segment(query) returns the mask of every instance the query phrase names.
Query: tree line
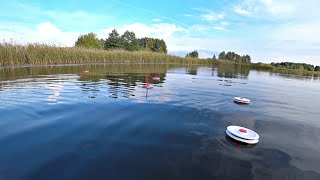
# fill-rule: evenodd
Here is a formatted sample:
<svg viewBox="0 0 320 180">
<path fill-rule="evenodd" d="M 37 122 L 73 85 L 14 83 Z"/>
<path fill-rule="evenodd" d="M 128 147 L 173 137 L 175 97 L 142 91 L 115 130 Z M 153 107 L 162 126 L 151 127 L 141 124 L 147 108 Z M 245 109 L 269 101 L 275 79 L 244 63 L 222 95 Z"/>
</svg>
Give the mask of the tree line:
<svg viewBox="0 0 320 180">
<path fill-rule="evenodd" d="M 314 67 L 314 65 L 303 63 L 286 62 L 276 63 L 272 62 L 271 65 L 277 68 L 295 69 L 298 69 L 310 71 L 320 71 L 320 67 L 318 66 Z"/>
<path fill-rule="evenodd" d="M 251 63 L 251 57 L 248 55 L 244 55 L 242 56 L 234 52 L 227 52 L 223 51 L 219 54 L 218 59 L 217 59 L 215 55 L 213 55 L 212 60 L 227 60 L 232 61 L 238 63 Z M 199 54 L 197 51 L 193 51 L 185 55 L 187 56 L 185 57 L 198 58 Z"/>
<path fill-rule="evenodd" d="M 219 55 L 219 60 L 227 60 L 239 63 L 251 63 L 251 57 L 248 55 L 242 55 L 242 56 L 234 52 L 228 52 L 222 51 Z"/>
<path fill-rule="evenodd" d="M 185 56 L 187 57 L 194 58 L 198 58 L 199 55 L 197 51 L 193 51 L 189 53 Z"/>
<path fill-rule="evenodd" d="M 95 33 L 89 33 L 84 35 L 80 35 L 75 43 L 76 48 L 77 47 L 88 48 L 98 49 L 113 50 L 118 50 L 137 51 L 141 50 L 162 53 L 167 53 L 167 47 L 165 41 L 162 39 L 143 37 L 145 38 L 136 38 L 136 36 L 134 32 L 126 31 L 121 35 L 118 33 L 116 29 L 113 29 L 109 34 L 108 38 L 104 39 L 99 39 Z"/>
</svg>

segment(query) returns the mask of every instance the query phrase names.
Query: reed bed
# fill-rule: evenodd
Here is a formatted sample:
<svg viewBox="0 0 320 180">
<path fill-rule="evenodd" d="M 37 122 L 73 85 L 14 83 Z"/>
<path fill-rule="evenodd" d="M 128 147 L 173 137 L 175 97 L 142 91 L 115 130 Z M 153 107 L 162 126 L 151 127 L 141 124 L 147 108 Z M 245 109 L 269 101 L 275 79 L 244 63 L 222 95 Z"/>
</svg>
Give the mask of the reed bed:
<svg viewBox="0 0 320 180">
<path fill-rule="evenodd" d="M 110 51 L 95 49 L 88 49 L 72 47 L 60 47 L 49 45 L 39 44 L 19 45 L 7 43 L 2 43 L 0 46 L 0 66 L 34 65 L 67 64 L 94 63 L 165 63 L 188 64 L 213 64 L 218 62 L 211 60 L 205 60 L 189 58 L 184 58 L 170 55 L 162 53 L 156 53 L 144 51 L 136 51 L 132 52 L 128 51 Z"/>
</svg>

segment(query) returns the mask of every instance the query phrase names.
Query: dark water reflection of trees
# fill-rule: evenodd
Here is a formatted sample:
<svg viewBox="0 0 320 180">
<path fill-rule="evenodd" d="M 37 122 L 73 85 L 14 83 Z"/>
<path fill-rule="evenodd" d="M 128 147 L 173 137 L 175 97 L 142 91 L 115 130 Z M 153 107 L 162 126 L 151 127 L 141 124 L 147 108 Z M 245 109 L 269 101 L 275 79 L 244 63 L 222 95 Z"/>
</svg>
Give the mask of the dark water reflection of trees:
<svg viewBox="0 0 320 180">
<path fill-rule="evenodd" d="M 217 69 L 217 75 L 218 77 L 233 78 L 247 79 L 249 75 L 250 71 L 250 66 L 244 65 L 219 65 Z"/>
</svg>

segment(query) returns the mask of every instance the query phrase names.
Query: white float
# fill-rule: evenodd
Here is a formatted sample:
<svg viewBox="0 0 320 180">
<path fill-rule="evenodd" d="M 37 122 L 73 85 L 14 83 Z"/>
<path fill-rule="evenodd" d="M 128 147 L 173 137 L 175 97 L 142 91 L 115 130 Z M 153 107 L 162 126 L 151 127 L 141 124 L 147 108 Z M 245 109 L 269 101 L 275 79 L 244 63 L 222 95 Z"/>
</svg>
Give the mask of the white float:
<svg viewBox="0 0 320 180">
<path fill-rule="evenodd" d="M 254 131 L 244 127 L 238 126 L 228 126 L 226 132 L 227 135 L 231 138 L 237 141 L 238 141 L 249 144 L 255 144 L 259 142 L 259 135 L 255 132 Z"/>
<path fill-rule="evenodd" d="M 244 104 L 250 104 L 251 100 L 246 98 L 240 97 L 235 97 L 234 100 L 234 102 Z"/>
<path fill-rule="evenodd" d="M 147 83 L 141 87 L 148 89 L 154 88 L 153 87 L 153 85 L 148 83 Z"/>
</svg>

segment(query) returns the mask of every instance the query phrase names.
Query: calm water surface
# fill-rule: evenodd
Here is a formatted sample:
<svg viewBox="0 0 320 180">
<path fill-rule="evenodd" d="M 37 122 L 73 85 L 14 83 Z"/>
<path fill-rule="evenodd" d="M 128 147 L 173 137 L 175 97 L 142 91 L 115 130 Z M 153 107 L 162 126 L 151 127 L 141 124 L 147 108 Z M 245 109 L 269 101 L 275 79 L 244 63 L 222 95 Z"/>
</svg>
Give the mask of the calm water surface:
<svg viewBox="0 0 320 180">
<path fill-rule="evenodd" d="M 0 68 L 0 179 L 162 179 L 316 179 L 320 179 L 320 78 L 295 75 L 277 74 L 246 69 L 242 67 L 209 67 L 162 65 L 84 65 L 76 66 L 13 68 Z M 248 127 L 259 133 L 261 140 L 256 146 L 248 146 L 234 142 L 225 136 L 225 130 L 228 125 L 236 125 Z M 235 104 L 232 100 L 236 95 L 251 98 L 252 104 L 247 106 Z M 146 75 L 155 88 L 148 90 L 141 87 L 146 81 Z M 153 76 L 160 76 L 160 81 L 152 80 Z"/>
</svg>

